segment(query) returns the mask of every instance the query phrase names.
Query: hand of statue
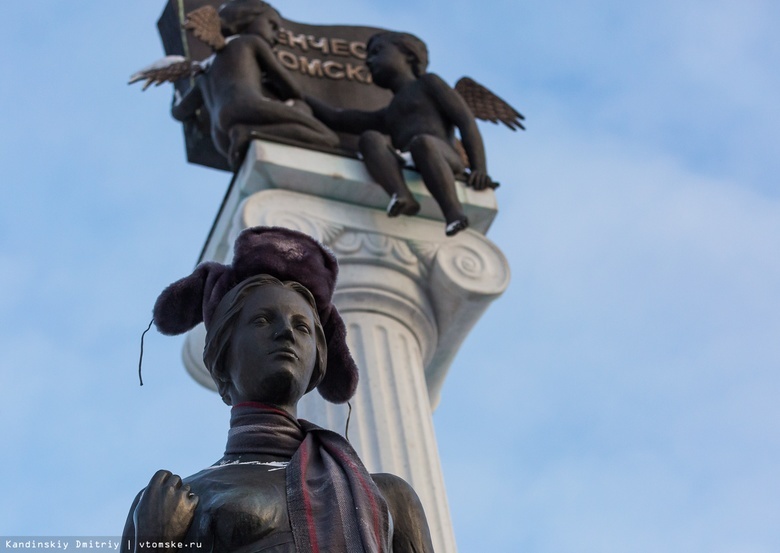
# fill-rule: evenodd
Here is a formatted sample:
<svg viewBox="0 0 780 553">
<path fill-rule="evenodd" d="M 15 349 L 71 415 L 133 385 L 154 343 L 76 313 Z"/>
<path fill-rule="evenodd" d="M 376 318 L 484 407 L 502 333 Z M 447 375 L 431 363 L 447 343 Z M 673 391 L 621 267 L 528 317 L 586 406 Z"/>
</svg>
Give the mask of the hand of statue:
<svg viewBox="0 0 780 553">
<path fill-rule="evenodd" d="M 192 522 L 199 498 L 191 492 L 189 485 L 183 485 L 180 477 L 166 470 L 160 470 L 155 473 L 144 491 L 133 515 L 137 542 L 179 542 L 184 538 Z"/>
<path fill-rule="evenodd" d="M 493 189 L 497 188 L 498 184 L 494 182 L 486 172 L 481 170 L 472 170 L 469 175 L 467 185 L 476 190 L 483 190 L 487 188 L 491 188 Z"/>
</svg>

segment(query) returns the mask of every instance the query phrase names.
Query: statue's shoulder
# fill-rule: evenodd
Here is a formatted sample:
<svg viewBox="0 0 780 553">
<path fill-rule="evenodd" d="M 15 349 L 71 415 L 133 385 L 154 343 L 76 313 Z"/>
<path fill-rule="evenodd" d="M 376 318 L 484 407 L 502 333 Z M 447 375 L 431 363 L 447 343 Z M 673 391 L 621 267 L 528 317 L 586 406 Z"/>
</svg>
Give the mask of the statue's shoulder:
<svg viewBox="0 0 780 553">
<path fill-rule="evenodd" d="M 433 552 L 433 547 L 429 529 L 423 507 L 416 493 L 409 483 L 397 476 L 386 473 L 371 474 L 373 479 L 386 501 L 393 520 L 394 531 L 393 540 L 394 550 L 409 551 L 418 551 L 424 553 Z"/>
<path fill-rule="evenodd" d="M 265 40 L 261 37 L 254 34 L 247 33 L 230 36 L 227 40 L 227 44 L 226 48 L 229 48 L 232 44 L 235 49 L 236 46 L 241 47 L 249 46 L 253 48 L 262 48 L 269 51 L 272 51 L 272 46 Z"/>
<path fill-rule="evenodd" d="M 442 77 L 435 73 L 425 73 L 418 78 L 419 81 L 427 86 L 446 89 L 453 89 Z"/>
<path fill-rule="evenodd" d="M 434 73 L 425 73 L 418 78 L 421 88 L 435 101 L 440 104 L 445 103 L 451 103 L 457 94 L 453 88 L 441 77 Z"/>
<path fill-rule="evenodd" d="M 411 493 L 416 497 L 416 494 L 410 484 L 400 477 L 389 473 L 372 473 L 371 476 L 377 486 L 384 494 L 385 490 L 392 493 L 406 494 Z"/>
<path fill-rule="evenodd" d="M 234 483 L 248 484 L 254 487 L 263 486 L 280 479 L 284 479 L 286 463 L 249 462 L 233 463 L 219 462 L 183 479 L 184 483 L 197 487 L 208 486 L 212 484 L 220 485 Z"/>
<path fill-rule="evenodd" d="M 392 474 L 386 473 L 376 473 L 371 476 L 385 499 L 392 513 L 399 510 L 414 510 L 419 507 L 422 511 L 422 507 L 418 497 L 411 485 L 402 478 Z"/>
</svg>

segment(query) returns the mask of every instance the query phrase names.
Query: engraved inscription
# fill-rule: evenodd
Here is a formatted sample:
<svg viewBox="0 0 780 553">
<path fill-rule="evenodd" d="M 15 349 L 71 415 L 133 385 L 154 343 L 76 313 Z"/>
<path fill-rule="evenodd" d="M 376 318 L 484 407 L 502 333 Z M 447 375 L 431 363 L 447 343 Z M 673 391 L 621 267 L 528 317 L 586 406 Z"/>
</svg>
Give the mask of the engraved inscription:
<svg viewBox="0 0 780 553">
<path fill-rule="evenodd" d="M 366 43 L 359 41 L 349 41 L 341 38 L 325 37 L 317 37 L 282 29 L 278 35 L 279 43 L 289 49 L 280 49 L 276 51 L 276 56 L 284 67 L 291 71 L 315 78 L 324 78 L 334 80 L 346 80 L 362 84 L 372 84 L 371 75 L 363 61 L 366 57 Z M 351 59 L 340 60 L 324 59 L 319 56 L 338 56 Z"/>
</svg>

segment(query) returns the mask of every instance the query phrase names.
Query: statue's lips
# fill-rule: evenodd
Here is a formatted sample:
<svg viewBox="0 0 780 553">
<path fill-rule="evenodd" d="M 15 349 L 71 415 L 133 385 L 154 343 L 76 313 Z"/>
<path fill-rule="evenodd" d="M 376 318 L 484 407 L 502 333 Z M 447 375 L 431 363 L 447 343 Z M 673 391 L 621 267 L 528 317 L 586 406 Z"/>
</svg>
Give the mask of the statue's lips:
<svg viewBox="0 0 780 553">
<path fill-rule="evenodd" d="M 296 360 L 300 358 L 297 353 L 293 348 L 289 347 L 283 347 L 278 349 L 271 351 L 269 355 L 274 356 L 288 357 L 288 358 Z"/>
</svg>

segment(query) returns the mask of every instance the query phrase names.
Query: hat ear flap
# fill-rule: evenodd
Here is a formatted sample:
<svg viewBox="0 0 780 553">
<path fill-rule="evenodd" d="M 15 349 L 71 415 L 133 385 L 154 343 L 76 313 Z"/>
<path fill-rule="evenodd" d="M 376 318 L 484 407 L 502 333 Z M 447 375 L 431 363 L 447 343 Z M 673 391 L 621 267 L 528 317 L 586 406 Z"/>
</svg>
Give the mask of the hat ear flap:
<svg viewBox="0 0 780 553">
<path fill-rule="evenodd" d="M 322 397 L 326 400 L 333 403 L 346 403 L 356 392 L 358 381 L 358 369 L 351 355 L 346 342 L 346 328 L 337 310 L 332 308 L 330 316 L 323 326 L 328 345 L 327 369 L 324 377 L 317 388 Z"/>
<path fill-rule="evenodd" d="M 192 274 L 169 285 L 158 297 L 153 308 L 153 318 L 158 331 L 166 335 L 177 335 L 188 331 L 203 321 L 204 307 L 204 298 L 208 300 L 215 283 L 229 271 L 229 267 L 213 262 L 207 262 L 198 266 Z"/>
<path fill-rule="evenodd" d="M 327 373 L 328 359 L 327 357 L 328 347 L 324 329 L 321 324 L 315 324 L 316 351 L 316 358 L 314 370 L 305 393 L 308 393 L 320 384 Z"/>
</svg>

